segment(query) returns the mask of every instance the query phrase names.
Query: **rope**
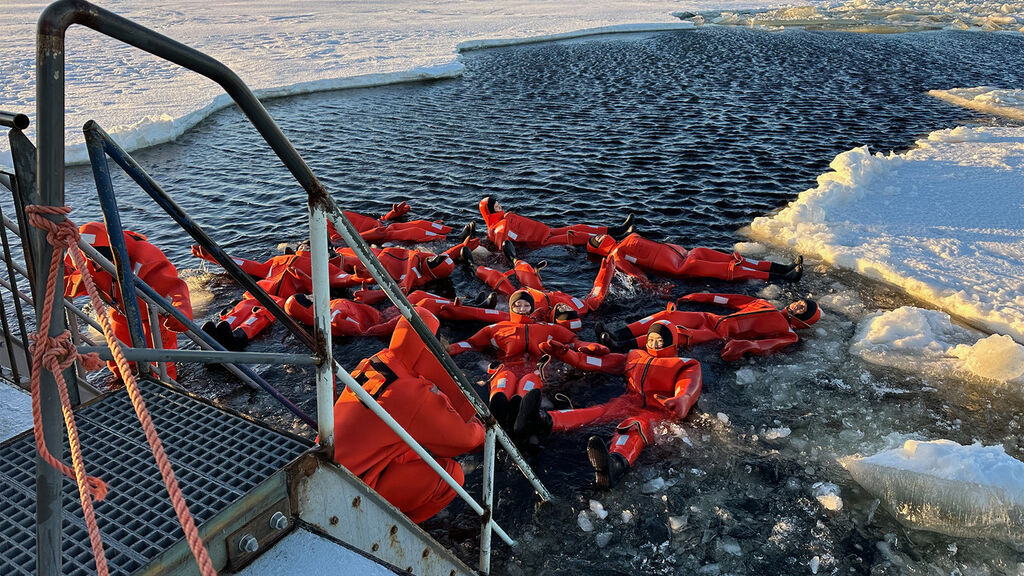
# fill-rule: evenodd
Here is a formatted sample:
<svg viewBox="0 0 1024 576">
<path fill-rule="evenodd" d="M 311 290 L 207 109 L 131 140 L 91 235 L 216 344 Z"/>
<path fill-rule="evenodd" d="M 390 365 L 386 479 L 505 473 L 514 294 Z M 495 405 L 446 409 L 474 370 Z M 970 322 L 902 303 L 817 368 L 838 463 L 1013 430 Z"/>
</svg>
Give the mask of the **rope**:
<svg viewBox="0 0 1024 576">
<path fill-rule="evenodd" d="M 39 396 L 40 367 L 44 366 L 53 373 L 60 393 L 64 417 L 72 453 L 74 472 L 99 576 L 106 576 L 108 571 L 101 538 L 92 506 L 92 500 L 102 500 L 106 493 L 106 485 L 98 478 L 86 477 L 76 428 L 62 371 L 80 358 L 87 369 L 94 370 L 103 365 L 96 354 L 80 356 L 71 341 L 68 331 L 56 337 L 48 336 L 58 270 L 65 248 L 79 271 L 111 352 L 122 375 L 132 403 L 146 436 L 191 550 L 203 576 L 215 576 L 216 572 L 204 546 L 171 467 L 119 341 L 114 335 L 106 309 L 88 269 L 84 255 L 78 247 L 79 236 L 76 226 L 66 217 L 71 207 L 29 206 L 25 208 L 32 225 L 47 231 L 47 240 L 54 248 L 50 264 L 41 323 L 38 334 L 32 335 L 33 351 L 32 389 L 34 428 L 37 447 L 43 459 L 69 477 L 68 467 L 50 455 L 43 437 Z M 43 218 L 44 214 L 63 216 L 63 220 L 58 222 Z"/>
</svg>

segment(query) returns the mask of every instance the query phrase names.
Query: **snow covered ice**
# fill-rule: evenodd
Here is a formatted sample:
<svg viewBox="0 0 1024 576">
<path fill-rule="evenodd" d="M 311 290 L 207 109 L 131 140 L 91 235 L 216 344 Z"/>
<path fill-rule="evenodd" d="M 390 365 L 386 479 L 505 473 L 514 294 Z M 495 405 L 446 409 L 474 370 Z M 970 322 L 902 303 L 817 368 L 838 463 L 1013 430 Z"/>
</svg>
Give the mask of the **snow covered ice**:
<svg viewBox="0 0 1024 576">
<path fill-rule="evenodd" d="M 852 457 L 844 459 L 842 463 L 856 481 L 878 497 L 903 521 L 916 527 L 957 536 L 997 538 L 1024 543 L 1024 463 L 1007 455 L 1002 446 L 963 445 L 947 440 L 924 442 L 909 440 L 901 448 L 884 451 L 866 458 Z"/>
</svg>

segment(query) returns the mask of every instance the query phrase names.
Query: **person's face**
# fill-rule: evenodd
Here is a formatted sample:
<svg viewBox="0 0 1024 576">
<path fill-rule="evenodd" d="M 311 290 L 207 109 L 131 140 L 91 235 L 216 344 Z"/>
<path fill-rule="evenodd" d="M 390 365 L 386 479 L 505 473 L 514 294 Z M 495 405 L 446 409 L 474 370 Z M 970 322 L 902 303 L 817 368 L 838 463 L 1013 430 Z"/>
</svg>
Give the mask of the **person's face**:
<svg viewBox="0 0 1024 576">
<path fill-rule="evenodd" d="M 521 315 L 525 315 L 529 314 L 531 310 L 531 306 L 527 300 L 523 299 L 519 299 L 512 303 L 511 308 L 511 312 Z"/>
<path fill-rule="evenodd" d="M 649 333 L 647 336 L 647 340 L 646 344 L 647 348 L 655 350 L 659 350 L 663 348 L 665 344 L 663 338 L 660 334 L 656 333 Z"/>
<path fill-rule="evenodd" d="M 790 313 L 794 315 L 798 315 L 806 313 L 808 307 L 806 301 L 802 300 L 797 300 L 788 305 L 787 309 Z"/>
</svg>

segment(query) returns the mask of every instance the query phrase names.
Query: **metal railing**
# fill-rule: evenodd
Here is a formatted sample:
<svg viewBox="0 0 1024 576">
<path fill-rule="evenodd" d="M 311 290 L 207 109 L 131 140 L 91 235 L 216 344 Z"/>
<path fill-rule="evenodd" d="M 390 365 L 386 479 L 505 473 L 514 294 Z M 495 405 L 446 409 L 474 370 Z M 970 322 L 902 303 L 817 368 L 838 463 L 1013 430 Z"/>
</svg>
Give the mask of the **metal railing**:
<svg viewBox="0 0 1024 576">
<path fill-rule="evenodd" d="M 218 83 L 230 96 L 308 194 L 315 328 L 312 337 L 297 325 L 289 326 L 287 317 L 269 297 L 260 301 L 314 352 L 308 359 L 317 365 L 317 427 L 323 452 L 334 453 L 333 415 L 334 393 L 332 377 L 336 375 L 419 454 L 482 518 L 480 570 L 487 573 L 490 567 L 490 535 L 493 530 L 510 545 L 515 543 L 494 521 L 491 513 L 495 442 L 499 443 L 545 501 L 552 498 L 465 377 L 351 224 L 252 92 L 231 70 L 211 57 L 82 0 L 62 0 L 50 5 L 39 18 L 37 47 L 38 195 L 32 202 L 46 206 L 64 205 L 64 34 L 72 24 L 82 25 L 196 72 Z M 328 219 L 462 390 L 485 425 L 484 504 L 479 504 L 393 419 L 382 409 L 332 358 L 329 307 L 327 223 Z M 127 258 L 105 160 L 109 155 L 185 229 L 212 253 L 217 261 L 244 285 L 248 276 L 170 200 L 127 154 L 117 148 L 94 122 L 84 127 L 112 246 L 118 256 L 117 274 L 125 292 L 124 303 L 134 305 L 135 286 L 145 294 L 147 288 L 127 268 Z M 37 474 L 37 566 L 39 574 L 60 574 L 60 477 L 45 471 Z M 43 375 L 44 421 L 48 442 L 60 442 L 60 417 L 53 376 Z M 138 362 L 166 359 L 193 359 L 205 362 L 222 362 L 238 353 L 222 352 L 187 355 L 187 351 L 146 351 L 134 349 L 131 353 Z M 42 277 L 52 252 L 37 230 L 30 232 L 34 275 Z M 150 295 L 154 303 L 181 321 L 174 308 L 155 294 Z M 63 328 L 60 317 L 53 318 L 51 336 Z M 43 286 L 32 284 L 36 301 L 41 303 Z M 141 330 L 141 315 L 136 312 L 131 319 L 135 330 Z M 254 297 L 264 292 L 255 285 Z"/>
</svg>

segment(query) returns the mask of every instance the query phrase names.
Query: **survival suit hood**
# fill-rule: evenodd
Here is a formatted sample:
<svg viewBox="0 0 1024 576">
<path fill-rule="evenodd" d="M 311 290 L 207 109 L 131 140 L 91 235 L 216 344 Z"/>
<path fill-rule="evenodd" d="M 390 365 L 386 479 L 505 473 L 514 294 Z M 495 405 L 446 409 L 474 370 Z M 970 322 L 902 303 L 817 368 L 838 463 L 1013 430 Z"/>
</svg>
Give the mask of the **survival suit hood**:
<svg viewBox="0 0 1024 576">
<path fill-rule="evenodd" d="M 794 328 L 799 329 L 804 329 L 808 328 L 815 323 L 821 318 L 821 310 L 813 300 L 807 299 L 802 300 L 806 305 L 806 310 L 799 314 L 791 312 L 787 305 L 785 311 L 787 319 Z"/>
<path fill-rule="evenodd" d="M 425 272 L 432 277 L 436 279 L 446 278 L 451 275 L 454 270 L 454 261 L 446 254 L 442 253 L 431 257 L 426 260 L 426 268 Z"/>
<path fill-rule="evenodd" d="M 582 322 L 577 312 L 564 305 L 556 305 L 552 311 L 552 323 L 560 325 L 577 333 L 582 327 Z"/>
<path fill-rule="evenodd" d="M 406 318 L 402 316 L 397 323 L 388 347 L 395 359 L 407 367 L 409 371 L 431 382 L 446 395 L 455 410 L 467 420 L 474 415 L 475 411 L 459 387 L 424 343 Z M 424 308 L 414 307 L 415 312 L 419 315 L 432 333 L 436 335 L 440 323 L 436 316 Z"/>
<path fill-rule="evenodd" d="M 479 204 L 479 209 L 486 225 L 489 228 L 496 224 L 504 218 L 504 212 L 497 200 L 490 196 L 482 198 Z"/>
<path fill-rule="evenodd" d="M 532 296 L 525 290 L 518 290 L 511 295 L 509 299 L 509 313 L 511 321 L 518 323 L 527 323 L 532 322 L 531 315 L 536 308 L 536 304 Z M 520 314 L 513 311 L 515 303 L 521 300 L 526 301 L 530 306 L 530 310 L 524 314 Z"/>
<path fill-rule="evenodd" d="M 588 240 L 586 247 L 588 255 L 602 258 L 610 254 L 617 244 L 615 240 L 608 234 L 591 236 Z"/>
<path fill-rule="evenodd" d="M 650 334 L 657 334 L 662 337 L 664 344 L 661 348 L 654 349 L 649 346 L 644 347 L 649 355 L 657 357 L 667 357 L 676 356 L 677 352 L 675 334 L 675 329 L 669 321 L 665 320 L 659 320 L 651 325 L 647 333 Z"/>
</svg>

